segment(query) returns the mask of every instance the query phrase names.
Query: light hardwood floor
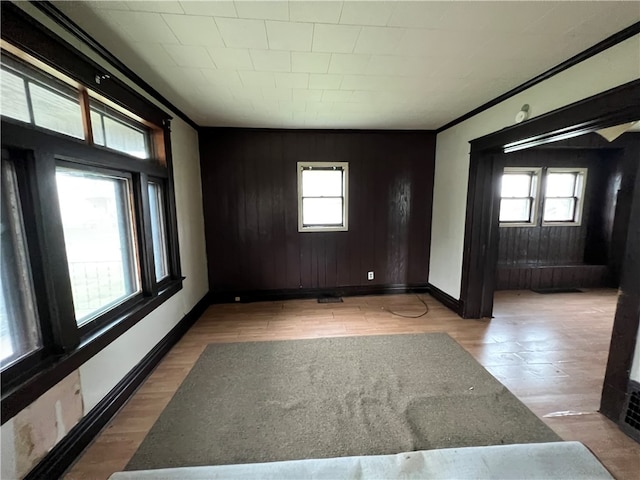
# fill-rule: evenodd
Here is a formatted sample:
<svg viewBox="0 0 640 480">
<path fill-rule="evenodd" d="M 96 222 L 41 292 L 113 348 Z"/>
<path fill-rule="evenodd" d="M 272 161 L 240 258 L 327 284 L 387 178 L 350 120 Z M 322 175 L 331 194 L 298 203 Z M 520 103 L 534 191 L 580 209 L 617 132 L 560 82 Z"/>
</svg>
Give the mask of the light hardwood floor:
<svg viewBox="0 0 640 480">
<path fill-rule="evenodd" d="M 196 361 L 207 344 L 211 343 L 342 336 L 439 332 L 447 332 L 564 439 L 581 441 L 591 449 L 617 479 L 638 479 L 640 470 L 640 445 L 623 434 L 616 425 L 597 413 L 616 303 L 616 290 L 593 290 L 586 293 L 540 295 L 529 291 L 497 292 L 493 320 L 463 320 L 428 295 L 421 295 L 431 309 L 428 315 L 414 320 L 391 315 L 390 310 L 407 315 L 419 314 L 425 308 L 415 295 L 345 297 L 341 304 L 319 304 L 314 300 L 218 305 L 211 306 L 163 360 L 141 387 L 67 473 L 66 479 L 107 479 L 112 472 L 122 470 Z"/>
</svg>

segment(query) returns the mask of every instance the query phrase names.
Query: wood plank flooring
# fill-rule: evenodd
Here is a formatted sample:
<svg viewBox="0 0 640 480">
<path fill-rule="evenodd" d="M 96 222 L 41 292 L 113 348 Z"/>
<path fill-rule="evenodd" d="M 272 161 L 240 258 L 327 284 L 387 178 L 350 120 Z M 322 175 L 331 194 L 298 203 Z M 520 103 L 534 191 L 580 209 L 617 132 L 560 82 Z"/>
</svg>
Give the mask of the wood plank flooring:
<svg viewBox="0 0 640 480">
<path fill-rule="evenodd" d="M 66 479 L 107 479 L 113 472 L 122 470 L 196 361 L 207 344 L 221 342 L 256 341 L 342 336 L 439 332 L 447 332 L 564 439 L 581 441 L 591 449 L 615 477 L 621 479 L 637 479 L 640 471 L 640 445 L 623 434 L 616 425 L 597 413 L 617 298 L 616 290 L 602 289 L 582 293 L 542 295 L 528 291 L 497 291 L 493 320 L 463 320 L 428 295 L 421 295 L 431 309 L 426 316 L 419 318 L 404 318 L 390 314 L 390 310 L 406 315 L 419 315 L 425 306 L 413 295 L 345 297 L 343 303 L 319 304 L 314 300 L 217 305 L 211 306 L 183 338 L 168 354 L 131 399 L 89 447 L 66 475 Z"/>
</svg>

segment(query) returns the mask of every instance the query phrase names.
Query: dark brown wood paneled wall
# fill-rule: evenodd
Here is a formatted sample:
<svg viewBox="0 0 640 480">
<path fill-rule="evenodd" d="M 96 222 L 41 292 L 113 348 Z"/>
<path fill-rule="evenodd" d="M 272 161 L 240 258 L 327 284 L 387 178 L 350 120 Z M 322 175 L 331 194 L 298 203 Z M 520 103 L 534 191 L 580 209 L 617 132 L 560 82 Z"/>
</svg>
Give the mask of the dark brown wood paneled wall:
<svg viewBox="0 0 640 480">
<path fill-rule="evenodd" d="M 205 128 L 199 132 L 205 222 L 210 288 L 213 293 L 309 290 L 330 291 L 340 287 L 427 285 L 435 150 L 435 134 L 430 132 L 354 131 L 308 131 Z M 298 161 L 349 161 L 349 232 L 297 232 L 297 186 L 296 165 Z M 368 281 L 366 275 L 369 270 L 375 271 L 375 281 Z"/>
<path fill-rule="evenodd" d="M 507 166 L 553 167 L 588 167 L 581 226 L 541 226 L 540 216 L 536 227 L 500 227 L 497 289 L 584 287 L 597 287 L 606 286 L 608 282 L 607 271 L 608 256 L 611 234 L 603 220 L 611 212 L 605 212 L 606 208 L 612 209 L 612 203 L 607 201 L 607 187 L 618 165 L 619 150 L 610 150 L 610 155 L 605 156 L 596 149 L 569 148 L 559 149 L 546 147 L 529 149 L 507 155 Z M 605 265 L 600 268 L 586 268 L 582 264 Z"/>
<path fill-rule="evenodd" d="M 499 265 L 559 265 L 583 263 L 589 220 L 596 212 L 599 207 L 599 200 L 593 201 L 594 198 L 603 197 L 605 192 L 598 188 L 605 167 L 600 161 L 596 151 L 577 149 L 558 150 L 546 149 L 531 149 L 507 155 L 507 166 L 548 167 L 587 167 L 588 171 L 581 226 L 541 226 L 538 218 L 538 226 L 526 227 L 500 227 L 499 254 L 498 261 Z"/>
</svg>

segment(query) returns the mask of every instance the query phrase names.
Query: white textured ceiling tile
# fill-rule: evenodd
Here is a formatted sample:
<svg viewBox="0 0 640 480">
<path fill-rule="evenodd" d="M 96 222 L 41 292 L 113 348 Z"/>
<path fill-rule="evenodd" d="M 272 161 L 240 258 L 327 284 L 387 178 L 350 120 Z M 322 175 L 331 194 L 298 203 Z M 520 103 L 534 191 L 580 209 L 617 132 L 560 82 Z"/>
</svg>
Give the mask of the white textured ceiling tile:
<svg viewBox="0 0 640 480">
<path fill-rule="evenodd" d="M 309 74 L 305 73 L 275 73 L 274 75 L 277 88 L 289 88 L 304 89 L 308 87 L 309 81 Z"/>
<path fill-rule="evenodd" d="M 366 73 L 371 55 L 345 54 L 331 54 L 331 61 L 329 67 L 329 73 L 340 74 L 353 74 Z"/>
<path fill-rule="evenodd" d="M 379 94 L 369 91 L 358 90 L 353 92 L 351 97 L 351 101 L 356 102 L 373 102 L 377 98 Z"/>
<path fill-rule="evenodd" d="M 181 1 L 180 3 L 183 9 L 186 14 L 222 17 L 237 17 L 235 6 L 233 1 L 204 1 L 201 0 L 197 1 Z"/>
<path fill-rule="evenodd" d="M 292 97 L 294 101 L 320 101 L 322 96 L 322 90 L 298 89 L 293 88 L 292 93 Z"/>
<path fill-rule="evenodd" d="M 441 32 L 436 30 L 422 29 L 406 29 L 402 37 L 396 45 L 395 54 L 409 56 L 428 56 L 433 57 L 439 55 L 449 55 L 448 46 L 439 40 Z"/>
<path fill-rule="evenodd" d="M 290 21 L 321 23 L 338 23 L 342 9 L 342 2 L 332 1 L 304 1 L 294 0 L 289 3 Z"/>
<path fill-rule="evenodd" d="M 184 12 L 179 2 L 175 1 L 154 1 L 147 0 L 143 1 L 128 1 L 127 4 L 128 9 L 134 11 L 161 13 L 173 13 L 182 14 Z"/>
<path fill-rule="evenodd" d="M 320 52 L 345 53 L 352 53 L 362 27 L 337 25 L 317 24 L 314 29 L 313 46 L 313 51 Z"/>
<path fill-rule="evenodd" d="M 322 97 L 322 102 L 350 102 L 352 97 L 353 91 L 335 90 L 324 90 Z"/>
<path fill-rule="evenodd" d="M 52 2 L 194 120 L 203 125 L 248 127 L 385 128 L 433 128 L 441 125 L 580 52 L 640 19 L 637 2 L 564 1 L 560 2 L 392 2 L 388 4 L 369 2 L 291 2 L 289 20 L 282 4 L 206 1 L 164 2 Z M 256 71 L 249 49 L 282 53 L 290 57 L 254 54 L 256 67 L 291 71 L 277 72 Z M 296 32 L 295 22 L 318 22 L 310 27 L 321 34 L 309 38 L 309 28 Z M 211 18 L 217 25 L 224 46 L 211 35 Z M 237 5 L 242 15 L 260 18 L 237 20 Z"/>
<path fill-rule="evenodd" d="M 160 14 L 143 12 L 119 11 L 104 11 L 103 18 L 116 29 L 134 42 L 148 42 L 155 39 L 158 43 L 171 44 L 180 43 Z"/>
<path fill-rule="evenodd" d="M 340 89 L 341 83 L 343 79 L 343 75 L 323 74 L 311 74 L 309 81 L 309 89 Z"/>
<path fill-rule="evenodd" d="M 308 101 L 306 104 L 306 108 L 308 112 L 314 112 L 317 114 L 326 114 L 330 113 L 333 109 L 333 102 Z"/>
<path fill-rule="evenodd" d="M 362 25 L 366 25 L 383 26 L 387 24 L 395 7 L 394 2 L 388 1 L 346 1 L 343 6 L 339 24 Z"/>
<path fill-rule="evenodd" d="M 218 68 L 225 69 L 248 70 L 254 69 L 249 53 L 248 49 L 222 48 L 210 48 L 208 50 L 211 57 Z"/>
<path fill-rule="evenodd" d="M 344 75 L 344 77 L 340 88 L 343 90 L 364 90 L 377 91 L 394 90 L 394 82 L 400 81 L 401 77 L 375 76 L 371 75 Z"/>
<path fill-rule="evenodd" d="M 268 87 L 275 88 L 275 80 L 273 72 L 241 71 L 238 72 L 241 79 L 242 83 L 245 87 Z"/>
<path fill-rule="evenodd" d="M 304 51 L 311 51 L 313 35 L 313 24 L 309 23 L 280 22 L 278 21 L 265 21 L 266 25 L 269 47 L 270 49 L 275 50 Z"/>
<path fill-rule="evenodd" d="M 91 1 L 83 2 L 91 8 L 101 9 L 118 10 L 130 10 L 127 4 L 131 2 L 123 1 L 107 1 L 109 2 L 99 0 L 95 1 Z"/>
<path fill-rule="evenodd" d="M 282 110 L 289 111 L 293 113 L 298 112 L 306 112 L 306 102 L 302 101 L 286 100 L 278 100 L 278 108 Z"/>
<path fill-rule="evenodd" d="M 280 88 L 263 87 L 261 90 L 264 98 L 268 99 L 287 100 L 292 100 L 292 90 L 288 88 Z"/>
<path fill-rule="evenodd" d="M 260 20 L 224 18 L 216 18 L 216 23 L 225 43 L 226 47 L 237 48 L 250 48 L 267 49 L 268 45 L 264 21 Z"/>
<path fill-rule="evenodd" d="M 186 15 L 163 14 L 162 16 L 180 42 L 184 45 L 217 46 L 224 46 L 224 43 L 213 18 L 209 17 Z"/>
<path fill-rule="evenodd" d="M 202 69 L 201 72 L 202 74 L 209 82 L 220 85 L 224 85 L 230 88 L 235 87 L 242 87 L 238 72 L 234 70 L 208 69 Z"/>
<path fill-rule="evenodd" d="M 406 31 L 400 28 L 376 27 L 367 27 L 363 27 L 356 44 L 354 51 L 356 53 L 363 53 L 390 54 L 395 52 Z"/>
<path fill-rule="evenodd" d="M 327 53 L 313 53 L 291 52 L 292 72 L 321 73 L 327 73 L 328 71 L 329 63 L 331 59 L 331 54 Z"/>
<path fill-rule="evenodd" d="M 287 72 L 291 72 L 291 67 L 290 52 L 286 51 L 260 50 L 255 50 L 251 49 L 250 54 L 255 70 L 260 71 Z"/>
<path fill-rule="evenodd" d="M 366 73 L 372 75 L 388 75 L 411 76 L 426 76 L 430 74 L 429 63 L 420 58 L 385 55 L 373 55 L 367 67 Z"/>
<path fill-rule="evenodd" d="M 206 48 L 199 46 L 169 45 L 166 45 L 165 48 L 169 54 L 174 60 L 178 66 L 185 67 L 210 68 L 214 68 L 215 66 Z"/>
<path fill-rule="evenodd" d="M 151 66 L 158 66 L 162 65 L 171 66 L 175 66 L 176 63 L 161 43 L 138 42 L 140 43 L 131 43 L 131 50 L 139 56 Z"/>
<path fill-rule="evenodd" d="M 393 12 L 386 26 L 393 26 L 413 28 L 437 28 L 440 19 L 452 2 L 435 2 L 427 1 L 423 2 L 415 1 L 397 2 Z"/>
<path fill-rule="evenodd" d="M 250 1 L 243 0 L 235 2 L 235 6 L 238 17 L 242 18 L 255 19 L 280 20 L 289 21 L 289 10 L 287 1 L 269 1 L 265 0 L 257 1 Z"/>
</svg>

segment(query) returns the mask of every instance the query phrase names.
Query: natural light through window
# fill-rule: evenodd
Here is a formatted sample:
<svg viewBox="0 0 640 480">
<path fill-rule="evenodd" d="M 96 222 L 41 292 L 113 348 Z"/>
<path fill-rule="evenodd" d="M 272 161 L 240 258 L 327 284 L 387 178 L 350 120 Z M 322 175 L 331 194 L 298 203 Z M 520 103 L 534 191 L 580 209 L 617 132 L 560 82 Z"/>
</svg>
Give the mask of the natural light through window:
<svg viewBox="0 0 640 480">
<path fill-rule="evenodd" d="M 34 293 L 25 239 L 22 209 L 18 189 L 17 176 L 12 162 L 3 159 L 1 177 L 1 213 L 0 236 L 1 240 L 0 251 L 1 257 L 0 272 L 0 362 L 2 369 L 42 346 L 41 334 L 35 306 Z"/>
<path fill-rule="evenodd" d="M 579 224 L 581 220 L 582 206 L 582 199 L 584 195 L 584 189 L 586 181 L 586 169 L 576 169 L 572 170 L 556 169 L 549 168 L 547 172 L 543 212 L 543 224 Z"/>
<path fill-rule="evenodd" d="M 309 163 L 298 162 L 298 185 L 299 231 L 344 231 L 348 230 L 347 217 L 347 211 L 348 162 L 319 163 L 319 162 Z"/>
<path fill-rule="evenodd" d="M 131 214 L 129 179 L 65 168 L 58 168 L 56 176 L 67 258 L 77 323 L 81 326 L 99 313 L 120 302 L 139 291 L 138 268 L 135 260 L 134 241 Z"/>
<path fill-rule="evenodd" d="M 502 178 L 500 209 L 499 222 L 503 225 L 533 225 L 536 221 L 536 200 L 538 188 L 540 170 L 533 168 L 521 168 L 515 169 L 505 168 Z"/>
</svg>

